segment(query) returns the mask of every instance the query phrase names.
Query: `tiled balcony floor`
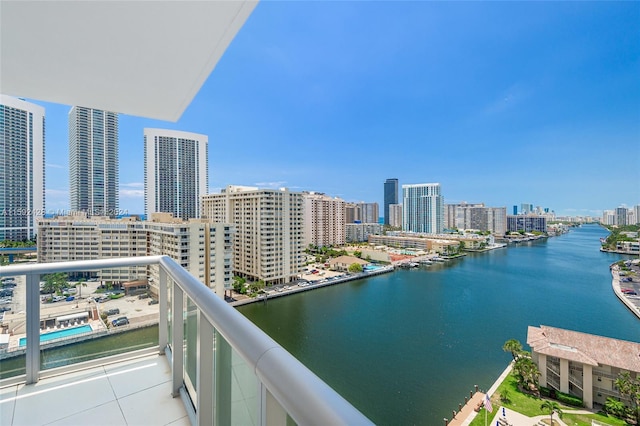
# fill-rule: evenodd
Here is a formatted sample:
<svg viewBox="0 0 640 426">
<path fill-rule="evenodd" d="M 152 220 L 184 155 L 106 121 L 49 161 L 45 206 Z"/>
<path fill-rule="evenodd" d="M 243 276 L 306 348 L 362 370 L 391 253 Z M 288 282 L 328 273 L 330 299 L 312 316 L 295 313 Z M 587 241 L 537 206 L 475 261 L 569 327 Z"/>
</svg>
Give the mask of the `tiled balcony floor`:
<svg viewBox="0 0 640 426">
<path fill-rule="evenodd" d="M 14 385 L 0 389 L 0 424 L 4 426 L 15 425 L 145 425 L 190 425 L 189 418 L 180 398 L 171 398 L 171 368 L 165 356 L 150 355 L 142 358 L 92 368 L 77 372 L 44 379 L 33 385 Z"/>
</svg>

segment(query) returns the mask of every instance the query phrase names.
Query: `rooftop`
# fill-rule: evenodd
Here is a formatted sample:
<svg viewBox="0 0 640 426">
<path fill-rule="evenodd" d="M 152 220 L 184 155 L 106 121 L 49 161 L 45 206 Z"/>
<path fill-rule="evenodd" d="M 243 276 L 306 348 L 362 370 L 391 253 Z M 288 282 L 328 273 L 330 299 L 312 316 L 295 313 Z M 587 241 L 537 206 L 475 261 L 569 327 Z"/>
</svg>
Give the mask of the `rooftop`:
<svg viewBox="0 0 640 426">
<path fill-rule="evenodd" d="M 527 343 L 535 352 L 594 366 L 607 365 L 630 371 L 640 372 L 640 344 L 632 342 L 541 325 L 540 327 L 528 326 Z"/>
</svg>

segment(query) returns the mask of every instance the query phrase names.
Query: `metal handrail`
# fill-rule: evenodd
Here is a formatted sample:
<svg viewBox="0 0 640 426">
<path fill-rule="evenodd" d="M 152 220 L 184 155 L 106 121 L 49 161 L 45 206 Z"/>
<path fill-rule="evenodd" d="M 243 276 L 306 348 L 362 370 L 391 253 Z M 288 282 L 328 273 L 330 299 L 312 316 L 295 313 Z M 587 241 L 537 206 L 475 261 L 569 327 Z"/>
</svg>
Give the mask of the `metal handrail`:
<svg viewBox="0 0 640 426">
<path fill-rule="evenodd" d="M 297 424 L 343 424 L 348 425 L 371 424 L 369 420 L 346 400 L 276 342 L 240 313 L 221 299 L 172 259 L 168 256 L 144 256 L 142 257 L 106 259 L 39 264 L 13 265 L 0 268 L 0 276 L 23 275 L 37 275 L 60 272 L 97 270 L 116 267 L 126 267 L 158 264 L 185 293 L 210 323 L 242 358 L 253 368 L 255 374 Z"/>
</svg>

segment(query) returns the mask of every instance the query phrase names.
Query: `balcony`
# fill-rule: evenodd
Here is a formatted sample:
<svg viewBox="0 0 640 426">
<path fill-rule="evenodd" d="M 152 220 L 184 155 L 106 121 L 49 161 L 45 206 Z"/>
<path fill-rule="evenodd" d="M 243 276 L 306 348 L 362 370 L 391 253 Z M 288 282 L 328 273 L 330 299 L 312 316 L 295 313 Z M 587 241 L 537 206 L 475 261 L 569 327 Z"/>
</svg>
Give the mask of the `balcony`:
<svg viewBox="0 0 640 426">
<path fill-rule="evenodd" d="M 279 345 L 166 255 L 134 258 L 8 266 L 0 269 L 0 276 L 25 276 L 26 336 L 24 374 L 3 379 L 0 383 L 0 419 L 2 424 L 40 424 L 58 422 L 69 424 L 100 424 L 111 422 L 117 424 L 288 424 L 292 421 L 298 424 L 371 424 L 368 419 Z M 41 369 L 41 330 L 39 283 L 41 274 L 86 271 L 149 265 L 159 265 L 159 306 L 158 345 L 149 349 L 133 350 L 114 356 L 48 369 Z"/>
</svg>

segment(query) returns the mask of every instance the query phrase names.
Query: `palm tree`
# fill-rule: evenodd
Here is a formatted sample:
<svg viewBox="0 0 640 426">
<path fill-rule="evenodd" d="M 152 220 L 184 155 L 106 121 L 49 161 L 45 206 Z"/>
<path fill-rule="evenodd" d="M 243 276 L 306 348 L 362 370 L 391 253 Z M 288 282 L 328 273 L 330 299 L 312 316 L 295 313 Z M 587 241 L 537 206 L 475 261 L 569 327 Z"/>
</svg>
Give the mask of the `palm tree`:
<svg viewBox="0 0 640 426">
<path fill-rule="evenodd" d="M 540 376 L 540 372 L 537 365 L 529 358 L 518 358 L 514 364 L 513 369 L 518 378 L 518 382 L 524 389 L 529 390 L 534 390 L 533 388 L 537 387 L 538 383 L 538 377 Z"/>
<path fill-rule="evenodd" d="M 522 346 L 520 342 L 515 339 L 511 339 L 506 341 L 503 347 L 503 351 L 507 352 L 511 352 L 514 362 L 519 357 L 522 352 Z"/>
<path fill-rule="evenodd" d="M 554 401 L 545 400 L 541 406 L 540 409 L 549 413 L 550 415 L 550 422 L 551 426 L 553 426 L 553 413 L 557 413 L 559 418 L 562 418 L 563 413 L 558 403 Z"/>
</svg>

